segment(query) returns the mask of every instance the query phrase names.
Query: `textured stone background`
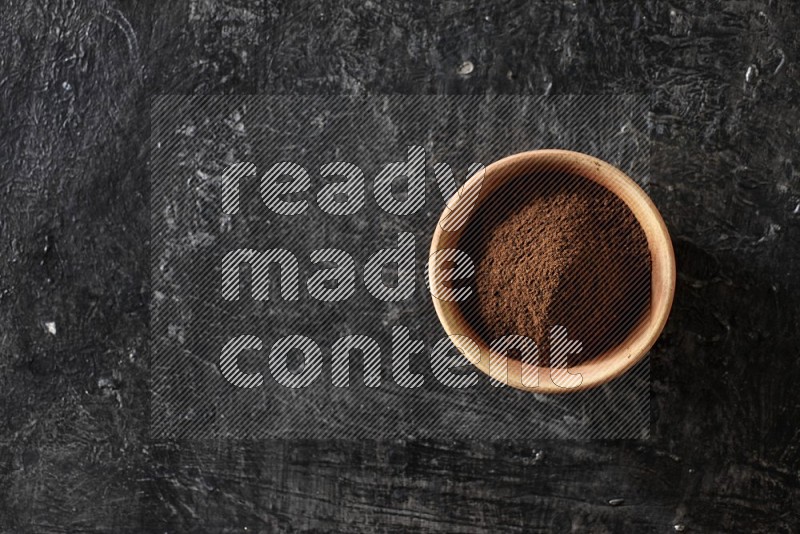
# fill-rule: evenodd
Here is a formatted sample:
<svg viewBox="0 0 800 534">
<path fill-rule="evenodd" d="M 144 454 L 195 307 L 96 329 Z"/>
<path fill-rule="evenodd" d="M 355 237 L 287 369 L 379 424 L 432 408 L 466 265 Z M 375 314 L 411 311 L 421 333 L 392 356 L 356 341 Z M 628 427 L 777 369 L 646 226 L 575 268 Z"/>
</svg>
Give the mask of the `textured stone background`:
<svg viewBox="0 0 800 534">
<path fill-rule="evenodd" d="M 650 361 L 647 357 L 619 379 L 588 391 L 546 397 L 508 388 L 496 388 L 481 373 L 475 386 L 458 390 L 443 386 L 432 372 L 433 347 L 445 336 L 424 279 L 432 235 L 445 205 L 433 167 L 444 161 L 462 182 L 472 162 L 491 162 L 511 154 L 552 146 L 589 153 L 623 169 L 649 189 L 649 97 L 625 95 L 524 97 L 503 95 L 459 96 L 400 95 L 386 96 L 178 96 L 158 97 L 151 112 L 150 334 L 150 439 L 396 439 L 417 438 L 487 440 L 506 439 L 646 439 L 650 433 Z M 259 250 L 283 249 L 295 255 L 299 271 L 298 300 L 288 301 L 278 293 L 292 286 L 286 272 L 273 273 L 268 303 L 245 296 L 232 303 L 221 298 L 223 255 L 243 247 Z M 428 173 L 417 182 L 428 189 L 414 214 L 394 215 L 378 206 L 374 184 L 387 161 L 408 160 L 408 145 L 423 146 Z M 402 302 L 383 302 L 365 288 L 367 259 L 383 247 L 397 247 L 401 232 L 413 237 L 409 259 L 415 288 Z M 337 159 L 356 163 L 364 174 L 364 207 L 349 216 L 329 216 L 320 209 L 316 194 L 321 188 L 320 166 Z M 298 194 L 309 202 L 303 215 L 277 215 L 263 205 L 258 178 L 279 161 L 293 161 L 309 172 L 310 194 Z M 313 250 L 337 247 L 350 253 L 356 267 L 354 295 L 342 302 L 321 302 L 308 294 L 306 284 L 316 271 L 309 259 Z M 271 361 L 274 341 L 288 335 L 304 335 L 321 349 L 321 374 L 310 386 L 295 390 L 279 385 Z M 353 357 L 350 388 L 332 387 L 332 344 L 348 334 L 366 335 L 380 344 L 381 387 L 365 387 L 363 359 Z M 238 368 L 267 377 L 258 388 L 233 388 L 220 372 L 222 347 L 237 335 L 257 335 L 265 350 L 237 356 Z M 221 175 L 237 161 L 249 161 L 258 169 L 256 177 L 240 179 L 240 212 L 231 217 L 222 213 Z M 413 389 L 398 383 L 401 355 L 423 383 Z M 395 345 L 393 330 L 399 327 L 425 348 Z"/>
<path fill-rule="evenodd" d="M 0 529 L 6 532 L 336 531 L 579 532 L 792 532 L 800 523 L 800 397 L 797 393 L 800 301 L 800 122 L 798 72 L 800 4 L 788 1 L 676 2 L 509 2 L 486 6 L 463 2 L 305 2 L 182 0 L 174 1 L 4 1 L 0 7 L 0 375 Z M 643 92 L 653 95 L 652 194 L 674 236 L 679 265 L 678 288 L 671 321 L 652 353 L 653 438 L 643 442 L 346 442 L 324 441 L 151 443 L 148 438 L 148 97 L 155 93 L 304 93 L 539 94 Z"/>
</svg>

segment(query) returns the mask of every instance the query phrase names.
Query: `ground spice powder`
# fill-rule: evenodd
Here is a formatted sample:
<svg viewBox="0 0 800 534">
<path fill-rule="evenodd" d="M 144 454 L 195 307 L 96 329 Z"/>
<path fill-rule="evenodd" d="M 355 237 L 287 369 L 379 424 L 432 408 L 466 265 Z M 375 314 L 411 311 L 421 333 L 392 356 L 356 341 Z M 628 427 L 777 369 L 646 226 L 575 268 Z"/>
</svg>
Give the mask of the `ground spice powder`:
<svg viewBox="0 0 800 534">
<path fill-rule="evenodd" d="M 568 358 L 569 366 L 594 358 L 625 340 L 647 310 L 650 302 L 651 262 L 645 234 L 628 207 L 605 187 L 578 176 L 551 172 L 548 176 L 523 175 L 498 190 L 479 208 L 458 245 L 471 256 L 476 267 L 473 296 L 463 305 L 466 317 L 484 339 L 491 340 L 514 334 L 532 338 L 540 349 L 540 359 L 548 355 L 550 327 L 566 326 L 569 339 L 582 342 L 581 352 Z"/>
</svg>

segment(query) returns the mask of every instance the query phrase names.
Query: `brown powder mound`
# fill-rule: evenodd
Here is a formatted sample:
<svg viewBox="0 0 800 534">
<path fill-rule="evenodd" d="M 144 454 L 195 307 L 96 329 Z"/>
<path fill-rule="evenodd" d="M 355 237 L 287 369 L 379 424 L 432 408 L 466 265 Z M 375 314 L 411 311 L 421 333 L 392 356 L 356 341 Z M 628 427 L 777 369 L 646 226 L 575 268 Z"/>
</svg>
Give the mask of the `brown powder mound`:
<svg viewBox="0 0 800 534">
<path fill-rule="evenodd" d="M 474 293 L 464 306 L 465 315 L 487 341 L 513 334 L 530 337 L 538 344 L 542 358 L 547 352 L 550 327 L 566 326 L 569 339 L 582 342 L 582 353 L 568 357 L 569 366 L 593 358 L 622 342 L 647 310 L 650 300 L 650 256 L 644 232 L 627 206 L 606 188 L 582 178 L 562 173 L 543 178 L 534 176 L 521 177 L 497 191 L 476 213 L 458 246 L 471 256 L 476 267 Z"/>
</svg>

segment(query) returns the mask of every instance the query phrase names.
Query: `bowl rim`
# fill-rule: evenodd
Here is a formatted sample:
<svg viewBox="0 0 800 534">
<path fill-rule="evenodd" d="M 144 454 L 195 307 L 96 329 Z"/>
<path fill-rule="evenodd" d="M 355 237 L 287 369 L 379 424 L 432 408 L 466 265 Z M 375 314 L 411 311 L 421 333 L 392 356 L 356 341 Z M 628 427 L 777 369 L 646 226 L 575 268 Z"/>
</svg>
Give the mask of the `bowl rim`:
<svg viewBox="0 0 800 534">
<path fill-rule="evenodd" d="M 482 372 L 500 383 L 525 391 L 542 394 L 561 394 L 590 389 L 617 378 L 642 360 L 655 343 L 666 324 L 674 298 L 676 271 L 674 251 L 667 227 L 656 206 L 642 188 L 622 171 L 607 162 L 583 153 L 558 149 L 543 149 L 514 154 L 503 158 L 474 173 L 446 204 L 432 237 L 429 258 L 433 258 L 437 251 L 455 248 L 476 211 L 501 186 L 518 176 L 520 166 L 546 164 L 548 169 L 566 170 L 605 187 L 626 204 L 646 234 L 651 260 L 651 296 L 649 309 L 623 342 L 591 360 L 569 368 L 571 374 L 581 373 L 581 382 L 567 386 L 555 384 L 551 367 L 536 366 L 504 357 L 489 348 L 487 341 L 477 334 L 462 313 L 458 302 L 439 298 L 431 291 L 436 313 L 445 331 L 459 351 Z M 428 261 L 427 272 L 431 289 L 440 281 L 440 271 L 434 261 Z M 449 222 L 454 218 L 462 221 L 456 229 L 449 228 Z M 530 385 L 532 376 L 536 377 L 535 385 Z"/>
</svg>

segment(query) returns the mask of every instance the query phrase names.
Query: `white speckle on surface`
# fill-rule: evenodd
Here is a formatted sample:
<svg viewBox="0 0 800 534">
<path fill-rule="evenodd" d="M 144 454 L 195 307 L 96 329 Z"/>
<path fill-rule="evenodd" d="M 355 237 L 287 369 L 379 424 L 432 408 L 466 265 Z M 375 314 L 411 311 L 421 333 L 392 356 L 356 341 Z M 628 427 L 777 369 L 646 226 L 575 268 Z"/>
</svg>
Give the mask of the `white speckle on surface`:
<svg viewBox="0 0 800 534">
<path fill-rule="evenodd" d="M 781 226 L 779 224 L 771 223 L 770 223 L 767 234 L 768 237 L 775 237 L 776 234 L 781 230 Z"/>
<path fill-rule="evenodd" d="M 675 36 L 682 35 L 688 36 L 691 32 L 691 25 L 692 27 L 691 19 L 684 13 L 673 8 L 669 10 L 670 26 L 670 34 Z"/>
<path fill-rule="evenodd" d="M 53 321 L 49 321 L 44 323 L 46 329 L 48 333 L 55 336 L 57 333 L 56 323 Z"/>
<path fill-rule="evenodd" d="M 471 74 L 474 70 L 474 64 L 470 61 L 464 61 L 459 67 L 457 71 L 459 75 L 465 76 Z"/>
<path fill-rule="evenodd" d="M 776 53 L 780 56 L 780 60 L 773 72 L 773 75 L 777 75 L 780 70 L 781 70 L 785 63 L 786 58 L 785 54 L 782 49 L 778 48 L 777 50 L 776 48 Z"/>
<path fill-rule="evenodd" d="M 748 83 L 752 83 L 757 78 L 759 74 L 758 69 L 753 63 L 747 69 L 745 76 L 745 81 Z"/>
<path fill-rule="evenodd" d="M 63 81 L 62 83 L 62 87 L 64 91 L 71 91 L 72 89 L 72 88 L 71 84 L 67 81 Z"/>
<path fill-rule="evenodd" d="M 775 223 L 770 223 L 766 230 L 765 234 L 757 240 L 757 243 L 762 243 L 766 241 L 771 241 L 776 239 L 780 230 L 782 229 L 780 225 Z"/>
<path fill-rule="evenodd" d="M 211 246 L 214 242 L 215 238 L 213 235 L 206 232 L 189 232 L 187 237 L 190 244 L 192 248 L 205 248 Z"/>
<path fill-rule="evenodd" d="M 678 524 L 673 525 L 673 529 L 677 532 L 681 532 L 685 531 L 685 526 L 682 524 L 678 523 Z"/>
<path fill-rule="evenodd" d="M 321 130 L 325 128 L 326 122 L 327 124 L 326 118 L 323 114 L 320 114 L 311 120 L 311 124 Z"/>
<path fill-rule="evenodd" d="M 793 211 L 793 214 L 800 214 L 800 202 L 798 202 Z"/>
<path fill-rule="evenodd" d="M 113 388 L 114 384 L 112 378 L 102 377 L 100 378 L 99 378 L 97 383 L 99 388 L 103 389 L 108 388 Z"/>
<path fill-rule="evenodd" d="M 607 502 L 611 506 L 620 506 L 625 503 L 624 499 L 618 498 L 614 498 L 616 499 L 611 499 Z"/>
<path fill-rule="evenodd" d="M 177 325 L 168 325 L 168 335 L 169 337 L 178 341 L 178 343 L 183 344 L 185 340 L 184 332 L 182 327 Z"/>
</svg>

